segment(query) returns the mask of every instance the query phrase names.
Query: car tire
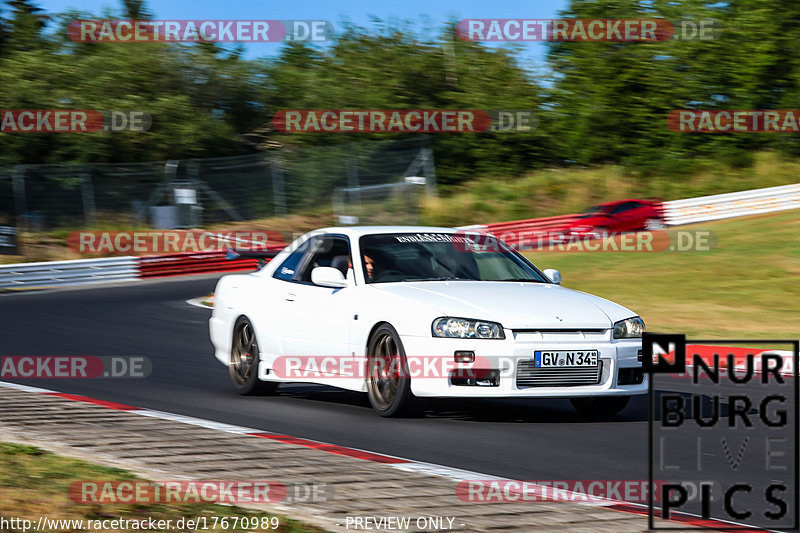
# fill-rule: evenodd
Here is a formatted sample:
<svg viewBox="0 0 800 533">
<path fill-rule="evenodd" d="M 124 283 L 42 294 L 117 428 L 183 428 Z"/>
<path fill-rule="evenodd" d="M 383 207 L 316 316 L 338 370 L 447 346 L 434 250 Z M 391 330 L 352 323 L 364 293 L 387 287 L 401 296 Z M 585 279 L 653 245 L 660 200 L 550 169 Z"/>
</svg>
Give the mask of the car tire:
<svg viewBox="0 0 800 533">
<path fill-rule="evenodd" d="M 601 238 L 605 238 L 610 235 L 609 229 L 605 227 L 599 226 L 601 227 L 596 227 L 594 230 L 594 236 L 599 239 Z"/>
<path fill-rule="evenodd" d="M 377 413 L 384 417 L 408 416 L 413 414 L 414 398 L 411 388 L 411 382 L 408 370 L 405 352 L 399 336 L 395 329 L 389 324 L 383 324 L 371 335 L 367 348 L 367 391 L 370 404 Z"/>
<path fill-rule="evenodd" d="M 660 219 L 654 218 L 650 218 L 645 221 L 644 228 L 645 231 L 653 231 L 660 230 L 665 228 L 664 222 Z"/>
<path fill-rule="evenodd" d="M 573 406 L 580 414 L 595 417 L 606 417 L 615 415 L 624 409 L 628 404 L 630 400 L 630 396 L 607 396 L 605 397 L 597 397 L 575 398 L 570 400 Z"/>
<path fill-rule="evenodd" d="M 259 347 L 254 329 L 250 321 L 245 317 L 240 317 L 234 325 L 229 370 L 229 376 L 234 387 L 240 395 L 265 395 L 274 393 L 279 383 L 258 380 Z"/>
</svg>

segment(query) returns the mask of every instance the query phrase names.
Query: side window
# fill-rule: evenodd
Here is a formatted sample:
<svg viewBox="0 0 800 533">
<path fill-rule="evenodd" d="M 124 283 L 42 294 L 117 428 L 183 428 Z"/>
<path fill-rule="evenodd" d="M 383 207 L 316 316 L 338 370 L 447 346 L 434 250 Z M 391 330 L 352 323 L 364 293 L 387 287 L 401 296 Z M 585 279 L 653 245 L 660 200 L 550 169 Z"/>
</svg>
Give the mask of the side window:
<svg viewBox="0 0 800 533">
<path fill-rule="evenodd" d="M 273 275 L 274 278 L 289 281 L 293 280 L 298 267 L 309 248 L 309 240 L 307 240 L 298 247 L 295 251 L 290 254 L 278 268 Z"/>
<path fill-rule="evenodd" d="M 622 204 L 621 204 L 613 209 L 611 212 L 613 214 L 618 214 L 629 210 L 638 206 L 635 203 L 631 202 L 626 202 Z"/>
<path fill-rule="evenodd" d="M 296 280 L 307 283 L 311 283 L 311 272 L 315 267 L 324 266 L 336 268 L 340 270 L 345 277 L 348 268 L 351 263 L 351 259 L 349 242 L 345 237 L 335 236 L 325 236 L 315 241 L 310 259 L 303 265 L 301 265 L 302 271 Z"/>
</svg>

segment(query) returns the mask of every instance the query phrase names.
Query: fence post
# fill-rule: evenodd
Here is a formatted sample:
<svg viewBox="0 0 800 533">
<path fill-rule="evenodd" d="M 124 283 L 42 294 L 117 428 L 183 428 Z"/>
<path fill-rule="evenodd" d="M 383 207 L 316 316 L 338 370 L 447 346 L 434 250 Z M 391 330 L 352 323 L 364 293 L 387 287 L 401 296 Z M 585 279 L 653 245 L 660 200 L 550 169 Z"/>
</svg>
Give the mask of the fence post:
<svg viewBox="0 0 800 533">
<path fill-rule="evenodd" d="M 196 159 L 186 161 L 188 183 L 190 189 L 195 189 L 197 202 L 189 207 L 189 224 L 193 227 L 202 227 L 202 222 L 203 209 L 202 201 L 200 197 L 200 186 L 201 180 L 200 161 Z"/>
<path fill-rule="evenodd" d="M 436 175 L 435 171 L 434 156 L 433 150 L 427 146 L 426 148 L 422 148 L 422 152 L 424 160 L 424 174 L 426 178 L 426 192 L 431 195 L 436 195 L 437 191 Z"/>
<path fill-rule="evenodd" d="M 12 185 L 14 193 L 14 200 L 17 217 L 17 224 L 27 230 L 27 219 L 25 215 L 27 212 L 27 202 L 25 186 L 25 177 L 26 167 L 23 165 L 16 165 L 12 173 Z"/>
<path fill-rule="evenodd" d="M 355 197 L 353 199 L 355 204 L 360 205 L 361 201 L 359 186 L 359 178 L 357 164 L 354 156 L 351 154 L 346 156 L 346 171 L 348 183 L 348 195 L 351 191 Z"/>
<path fill-rule="evenodd" d="M 271 157 L 270 162 L 271 173 L 273 188 L 273 199 L 275 215 L 279 217 L 287 215 L 287 209 L 285 197 L 284 178 L 282 166 L 280 160 L 276 157 Z"/>
<path fill-rule="evenodd" d="M 93 186 L 90 173 L 87 170 L 80 173 L 81 183 L 81 191 L 86 225 L 91 227 L 97 225 L 96 208 Z"/>
</svg>

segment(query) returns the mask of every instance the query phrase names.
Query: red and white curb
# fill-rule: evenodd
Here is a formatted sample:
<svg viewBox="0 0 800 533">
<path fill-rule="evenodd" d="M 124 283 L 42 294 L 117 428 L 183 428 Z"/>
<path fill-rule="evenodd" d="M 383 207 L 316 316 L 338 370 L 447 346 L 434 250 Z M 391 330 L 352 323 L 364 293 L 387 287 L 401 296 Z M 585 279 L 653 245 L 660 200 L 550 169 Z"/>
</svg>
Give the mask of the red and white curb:
<svg viewBox="0 0 800 533">
<path fill-rule="evenodd" d="M 193 417 L 150 409 L 146 409 L 119 403 L 8 382 L 0 381 L 0 387 L 15 390 L 34 393 L 101 406 L 110 409 L 153 418 L 181 423 L 222 432 L 272 440 L 382 464 L 399 470 L 441 477 L 459 482 L 485 480 L 503 483 L 510 482 L 523 483 L 521 481 L 430 463 L 307 439 Z M 563 491 L 569 498 L 570 503 L 604 508 L 615 511 L 644 516 L 648 515 L 648 505 L 609 499 L 595 499 L 588 501 L 585 494 L 568 491 Z M 756 532 L 769 531 L 738 523 L 715 519 L 706 520 L 692 514 L 674 512 L 671 520 L 695 527 L 720 531 L 739 531 L 743 528 Z M 545 486 L 533 484 L 532 486 L 545 490 Z"/>
</svg>

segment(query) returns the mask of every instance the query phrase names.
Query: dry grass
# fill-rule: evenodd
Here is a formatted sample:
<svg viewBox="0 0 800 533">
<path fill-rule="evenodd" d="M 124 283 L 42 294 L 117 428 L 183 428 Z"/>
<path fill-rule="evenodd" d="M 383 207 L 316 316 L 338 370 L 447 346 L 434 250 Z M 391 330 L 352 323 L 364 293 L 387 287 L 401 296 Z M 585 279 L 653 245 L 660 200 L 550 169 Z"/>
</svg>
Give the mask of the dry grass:
<svg viewBox="0 0 800 533">
<path fill-rule="evenodd" d="M 594 204 L 632 197 L 640 198 L 655 197 L 670 200 L 795 183 L 800 181 L 800 160 L 784 158 L 773 152 L 763 152 L 755 155 L 753 167 L 744 169 L 731 169 L 719 163 L 709 163 L 690 177 L 658 176 L 654 175 L 640 176 L 629 175 L 619 166 L 568 169 L 564 168 L 537 170 L 519 178 L 482 178 L 471 181 L 443 196 L 425 199 L 423 206 L 423 224 L 453 226 L 514 220 L 582 212 Z"/>
</svg>

